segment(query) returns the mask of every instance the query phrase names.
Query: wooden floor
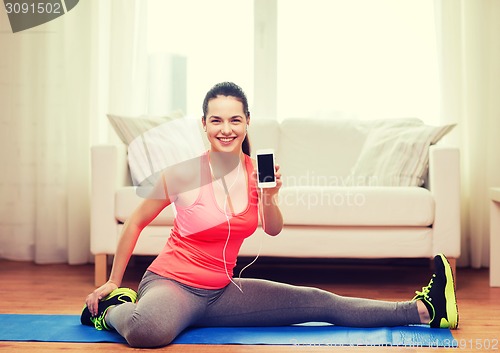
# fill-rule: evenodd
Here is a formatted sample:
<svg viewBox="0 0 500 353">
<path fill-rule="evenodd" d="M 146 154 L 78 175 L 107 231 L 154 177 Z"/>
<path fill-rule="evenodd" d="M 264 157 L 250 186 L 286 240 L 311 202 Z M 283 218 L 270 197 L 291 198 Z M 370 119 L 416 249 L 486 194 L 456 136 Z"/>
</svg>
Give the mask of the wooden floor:
<svg viewBox="0 0 500 353">
<path fill-rule="evenodd" d="M 316 286 L 343 295 L 389 300 L 405 300 L 411 298 L 416 290 L 427 284 L 431 269 L 424 263 L 366 263 L 359 265 L 340 263 L 326 263 L 308 264 L 285 261 L 280 262 L 261 260 L 246 271 L 243 277 L 259 277 L 296 284 Z M 93 267 L 89 265 L 78 266 L 58 265 L 37 265 L 21 262 L 0 261 L 0 313 L 18 313 L 79 314 L 82 308 L 84 299 L 93 289 Z M 460 352 L 485 351 L 494 351 L 492 345 L 496 344 L 496 350 L 500 350 L 500 288 L 489 288 L 488 270 L 458 269 L 457 277 L 458 281 L 457 290 L 460 318 L 460 328 L 452 333 L 460 346 Z M 126 345 L 107 343 L 51 343 L 29 342 L 0 342 L 0 350 L 12 352 L 96 352 L 103 353 L 133 350 Z M 332 347 L 251 346 L 237 346 L 233 345 L 219 346 L 172 345 L 157 350 L 161 351 L 178 352 L 286 352 L 296 350 L 303 352 L 331 351 Z M 123 284 L 135 289 L 146 266 L 145 258 L 138 258 L 134 265 L 129 267 Z M 429 352 L 429 348 L 373 347 L 343 347 L 334 349 L 340 351 L 373 352 L 386 351 Z M 439 352 L 457 352 L 457 349 L 441 348 Z"/>
</svg>

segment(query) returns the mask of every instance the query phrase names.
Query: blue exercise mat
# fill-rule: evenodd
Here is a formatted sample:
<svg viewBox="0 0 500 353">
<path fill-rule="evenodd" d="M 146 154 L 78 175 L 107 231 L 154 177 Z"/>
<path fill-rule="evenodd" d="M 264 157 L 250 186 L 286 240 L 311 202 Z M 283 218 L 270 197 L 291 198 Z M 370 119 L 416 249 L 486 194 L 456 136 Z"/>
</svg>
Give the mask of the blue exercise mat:
<svg viewBox="0 0 500 353">
<path fill-rule="evenodd" d="M 446 329 L 432 329 L 424 325 L 375 328 L 356 328 L 336 326 L 320 323 L 309 323 L 300 325 L 273 327 L 228 327 L 206 328 L 192 328 L 185 331 L 175 339 L 174 344 L 219 344 L 263 345 L 332 346 L 401 346 L 424 347 L 453 347 L 458 346 L 450 331 Z M 34 341 L 57 342 L 103 342 L 126 343 L 122 336 L 113 331 L 98 331 L 91 327 L 81 325 L 78 315 L 35 315 L 13 314 L 0 314 L 0 341 Z"/>
</svg>

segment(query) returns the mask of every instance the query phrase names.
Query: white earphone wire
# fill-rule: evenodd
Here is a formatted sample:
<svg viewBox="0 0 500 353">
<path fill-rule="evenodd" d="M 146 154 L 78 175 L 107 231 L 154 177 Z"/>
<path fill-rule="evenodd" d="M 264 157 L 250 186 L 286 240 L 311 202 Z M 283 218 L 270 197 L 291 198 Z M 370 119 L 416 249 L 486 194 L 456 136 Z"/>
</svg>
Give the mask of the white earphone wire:
<svg viewBox="0 0 500 353">
<path fill-rule="evenodd" d="M 224 200 L 224 206 L 223 208 L 226 219 L 228 226 L 228 234 L 223 249 L 223 255 L 224 269 L 227 277 L 233 285 L 234 284 L 243 294 L 243 290 L 241 284 L 241 278 L 242 274 L 245 270 L 256 262 L 260 255 L 263 243 L 263 237 L 261 237 L 259 248 L 258 252 L 256 256 L 251 262 L 241 269 L 239 273 L 238 279 L 239 285 L 233 280 L 229 274 L 227 267 L 226 255 L 226 251 L 229 240 L 230 239 L 231 231 L 230 217 L 227 211 L 227 203 L 229 196 L 229 192 L 235 184 L 239 177 L 241 168 L 241 159 L 239 162 L 237 175 L 235 179 L 230 186 L 226 189 L 225 185 L 226 184 L 215 178 L 211 164 L 209 159 L 209 165 L 212 177 L 218 182 L 222 189 L 226 192 L 226 196 Z M 261 215 L 262 225 L 265 229 L 265 224 L 264 215 L 262 211 Z"/>
<path fill-rule="evenodd" d="M 223 248 L 223 256 L 224 268 L 227 278 L 242 292 L 243 292 L 242 288 L 233 280 L 229 274 L 227 266 L 226 255 L 226 251 L 228 243 L 230 238 L 231 230 L 230 218 L 227 209 L 227 202 L 229 197 L 229 193 L 231 189 L 235 184 L 239 177 L 241 169 L 241 160 L 240 158 L 238 165 L 237 175 L 230 186 L 227 189 L 221 180 L 215 178 L 211 164 L 209 159 L 209 165 L 212 177 L 217 182 L 218 182 L 222 189 L 225 191 L 226 195 L 224 199 L 224 204 L 223 209 L 226 219 L 228 226 L 228 233 L 226 241 Z"/>
</svg>

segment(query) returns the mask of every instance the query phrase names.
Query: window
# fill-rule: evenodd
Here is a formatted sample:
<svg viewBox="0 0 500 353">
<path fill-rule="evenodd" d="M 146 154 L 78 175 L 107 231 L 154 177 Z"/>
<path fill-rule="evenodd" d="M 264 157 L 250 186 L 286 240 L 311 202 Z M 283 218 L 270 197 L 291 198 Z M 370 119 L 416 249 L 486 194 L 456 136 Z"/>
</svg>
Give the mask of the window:
<svg viewBox="0 0 500 353">
<path fill-rule="evenodd" d="M 404 117 L 417 117 L 429 123 L 436 122 L 439 114 L 439 94 L 433 0 L 278 0 L 277 39 L 278 47 L 277 110 L 279 118 L 305 116 L 377 118 Z"/>
<path fill-rule="evenodd" d="M 148 0 L 148 54 L 169 53 L 185 56 L 187 68 L 186 113 L 200 116 L 202 99 L 207 90 L 215 83 L 228 80 L 238 83 L 247 93 L 251 110 L 258 112 L 253 118 L 277 116 L 279 120 L 289 117 L 347 117 L 370 118 L 417 117 L 429 123 L 437 122 L 440 110 L 440 94 L 439 90 L 433 0 L 227 0 Z M 254 61 L 255 52 L 266 57 L 274 63 L 269 66 L 278 75 L 253 75 L 260 71 L 267 72 Z M 268 26 L 255 28 L 254 6 L 266 14 L 275 13 L 269 10 L 276 7 L 276 15 L 264 16 Z M 272 52 L 259 51 L 266 39 L 274 36 Z M 269 102 L 254 101 L 254 97 L 272 97 Z M 254 87 L 259 90 L 259 96 L 254 95 Z"/>
<path fill-rule="evenodd" d="M 201 116 L 202 112 L 201 107 L 203 99 L 207 91 L 215 84 L 222 81 L 233 81 L 241 86 L 245 91 L 251 105 L 253 89 L 253 0 L 213 0 L 209 1 L 201 0 L 148 0 L 148 55 L 154 55 L 158 53 L 169 53 L 186 57 L 187 71 L 186 113 L 190 115 Z"/>
</svg>

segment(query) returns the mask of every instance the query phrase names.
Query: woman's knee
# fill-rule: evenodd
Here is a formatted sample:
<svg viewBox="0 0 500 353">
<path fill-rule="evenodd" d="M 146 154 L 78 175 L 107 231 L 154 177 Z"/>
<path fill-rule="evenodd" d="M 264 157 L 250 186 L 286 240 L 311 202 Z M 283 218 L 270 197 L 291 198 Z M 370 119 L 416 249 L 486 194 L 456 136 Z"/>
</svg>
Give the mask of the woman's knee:
<svg viewBox="0 0 500 353">
<path fill-rule="evenodd" d="M 141 320 L 133 320 L 133 323 L 129 327 L 124 336 L 130 346 L 136 348 L 150 348 L 166 346 L 174 340 L 177 335 L 177 331 L 176 328 L 169 325 L 165 322 L 161 323 L 151 324 L 151 322 L 141 322 Z"/>
</svg>

